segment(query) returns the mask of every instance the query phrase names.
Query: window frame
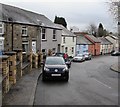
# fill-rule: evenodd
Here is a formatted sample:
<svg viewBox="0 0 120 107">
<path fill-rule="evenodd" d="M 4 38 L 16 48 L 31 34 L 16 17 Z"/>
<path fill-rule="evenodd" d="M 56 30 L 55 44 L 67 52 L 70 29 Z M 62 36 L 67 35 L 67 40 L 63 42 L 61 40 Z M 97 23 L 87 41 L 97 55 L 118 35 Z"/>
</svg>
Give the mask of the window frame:
<svg viewBox="0 0 120 107">
<path fill-rule="evenodd" d="M 26 53 L 29 52 L 29 41 L 23 41 L 22 44 L 22 48 L 23 50 L 23 45 L 28 45 L 28 49 L 24 51 L 24 50 L 22 51 Z"/>
<path fill-rule="evenodd" d="M 28 28 L 26 26 L 22 26 L 22 32 L 21 30 L 22 36 L 29 36 L 27 35 L 28 31 Z M 26 33 L 23 33 L 24 32 Z"/>
<path fill-rule="evenodd" d="M 73 46 L 71 50 L 72 54 L 74 53 L 74 48 Z"/>
<path fill-rule="evenodd" d="M 68 51 L 68 47 L 65 47 L 65 53 L 69 52 Z"/>
<path fill-rule="evenodd" d="M 47 29 L 43 28 L 41 30 L 41 40 L 47 40 L 46 37 L 46 30 Z M 43 34 L 44 36 L 46 38 L 43 38 Z M 44 29 L 45 32 L 43 32 Z"/>
<path fill-rule="evenodd" d="M 63 43 L 65 43 L 65 35 L 63 38 Z"/>
<path fill-rule="evenodd" d="M 1 24 L 0 28 L 1 30 L 0 35 L 4 34 L 4 23 L 0 22 L 0 26 Z"/>
<path fill-rule="evenodd" d="M 55 29 L 53 29 L 53 40 L 57 40 L 56 36 L 57 34 Z M 55 38 L 54 39 L 54 37 L 55 37 Z"/>
<path fill-rule="evenodd" d="M 56 52 L 56 48 L 52 48 L 52 51 L 55 52 Z"/>
</svg>

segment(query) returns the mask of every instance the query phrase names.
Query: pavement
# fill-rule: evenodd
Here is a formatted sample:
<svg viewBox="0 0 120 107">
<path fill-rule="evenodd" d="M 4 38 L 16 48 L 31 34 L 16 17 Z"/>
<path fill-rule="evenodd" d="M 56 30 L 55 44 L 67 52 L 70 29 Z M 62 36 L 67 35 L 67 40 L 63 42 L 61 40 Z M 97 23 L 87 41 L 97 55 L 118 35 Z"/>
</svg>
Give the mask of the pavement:
<svg viewBox="0 0 120 107">
<path fill-rule="evenodd" d="M 30 73 L 24 76 L 18 81 L 17 82 L 13 87 L 12 86 L 10 90 L 3 99 L 2 104 L 3 106 L 12 105 L 30 105 L 32 106 L 34 102 L 34 97 L 36 90 L 37 83 L 38 79 L 41 74 L 41 69 L 33 69 Z"/>
<path fill-rule="evenodd" d="M 110 69 L 116 72 L 120 73 L 120 63 L 116 63 L 112 65 L 111 65 Z"/>
</svg>

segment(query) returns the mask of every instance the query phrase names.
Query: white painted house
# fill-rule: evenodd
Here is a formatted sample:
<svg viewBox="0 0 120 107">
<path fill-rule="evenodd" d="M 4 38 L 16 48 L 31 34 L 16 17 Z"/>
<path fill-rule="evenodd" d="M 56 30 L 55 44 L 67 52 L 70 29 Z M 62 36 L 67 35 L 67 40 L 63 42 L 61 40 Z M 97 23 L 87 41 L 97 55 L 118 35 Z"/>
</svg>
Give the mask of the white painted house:
<svg viewBox="0 0 120 107">
<path fill-rule="evenodd" d="M 68 29 L 61 25 L 57 24 L 55 25 L 59 27 L 62 29 L 61 45 L 61 52 L 63 53 L 67 53 L 68 55 L 69 56 L 73 56 L 71 57 L 75 56 L 75 52 L 76 40 L 76 35 L 69 31 Z"/>
<path fill-rule="evenodd" d="M 110 35 L 104 38 L 108 39 L 112 44 L 113 42 L 113 50 L 117 51 L 119 48 L 119 41 L 118 37 L 113 35 Z"/>
<path fill-rule="evenodd" d="M 101 43 L 100 50 L 101 56 L 103 54 L 107 54 L 112 52 L 113 48 L 113 43 L 112 43 L 104 37 L 98 37 L 98 39 L 99 39 Z"/>
</svg>

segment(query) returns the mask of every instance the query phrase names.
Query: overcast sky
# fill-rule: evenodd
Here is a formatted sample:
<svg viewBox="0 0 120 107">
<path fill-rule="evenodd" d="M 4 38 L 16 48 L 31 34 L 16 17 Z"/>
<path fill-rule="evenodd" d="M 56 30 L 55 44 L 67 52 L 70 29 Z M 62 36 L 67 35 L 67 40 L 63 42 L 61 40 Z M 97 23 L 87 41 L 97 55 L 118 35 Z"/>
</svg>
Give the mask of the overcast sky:
<svg viewBox="0 0 120 107">
<path fill-rule="evenodd" d="M 55 15 L 60 16 L 58 17 L 63 17 L 65 18 L 68 25 L 68 28 L 74 26 L 78 27 L 81 31 L 86 29 L 89 24 L 93 23 L 97 26 L 101 23 L 103 24 L 104 28 L 110 31 L 117 31 L 117 27 L 116 29 L 117 23 L 114 19 L 112 15 L 108 10 L 109 10 L 109 6 L 106 2 L 110 0 L 0 0 L 1 3 L 7 4 L 18 7 L 28 10 L 45 15 L 47 17 L 51 20 L 54 21 Z"/>
</svg>

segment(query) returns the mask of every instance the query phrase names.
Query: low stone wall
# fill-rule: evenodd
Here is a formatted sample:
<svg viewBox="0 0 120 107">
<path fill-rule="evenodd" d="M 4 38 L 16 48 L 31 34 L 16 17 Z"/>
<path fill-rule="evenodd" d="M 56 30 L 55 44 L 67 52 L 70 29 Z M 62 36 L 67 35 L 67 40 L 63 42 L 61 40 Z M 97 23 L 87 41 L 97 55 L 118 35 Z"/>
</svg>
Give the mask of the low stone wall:
<svg viewBox="0 0 120 107">
<path fill-rule="evenodd" d="M 31 65 L 30 63 L 23 63 L 22 70 L 22 76 L 26 75 L 26 74 L 30 73 Z"/>
<path fill-rule="evenodd" d="M 41 63 L 43 60 L 43 55 L 41 54 L 42 53 L 34 54 L 31 52 L 27 54 L 25 52 L 23 55 L 21 50 L 16 50 L 16 52 L 12 51 L 13 52 L 6 52 L 3 54 L 8 56 L 8 62 L 6 61 L 4 66 L 4 61 L 1 60 L 2 65 L 1 65 L 0 69 L 1 68 L 2 73 L 4 73 L 5 72 L 7 76 L 6 76 L 7 78 L 3 80 L 3 86 L 4 94 L 6 94 L 13 85 L 17 83 L 17 81 L 19 81 L 22 77 L 23 76 L 31 72 L 32 68 L 36 68 L 41 67 Z M 8 68 L 5 66 L 8 65 Z"/>
</svg>

